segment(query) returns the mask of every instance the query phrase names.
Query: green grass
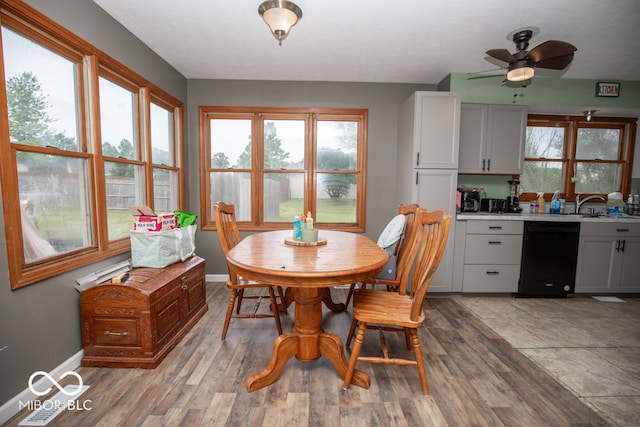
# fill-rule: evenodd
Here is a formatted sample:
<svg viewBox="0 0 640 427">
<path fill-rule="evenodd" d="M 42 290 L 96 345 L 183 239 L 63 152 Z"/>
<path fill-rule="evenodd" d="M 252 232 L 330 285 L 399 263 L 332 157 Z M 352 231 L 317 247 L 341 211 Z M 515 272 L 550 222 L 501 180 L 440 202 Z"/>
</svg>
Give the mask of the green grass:
<svg viewBox="0 0 640 427">
<path fill-rule="evenodd" d="M 321 199 L 317 201 L 316 213 L 317 217 L 314 221 L 331 223 L 338 222 L 342 222 L 351 223 L 355 222 L 356 201 L 352 199 L 341 199 L 337 200 L 325 199 Z M 280 202 L 279 220 L 285 222 L 293 220 L 294 216 L 304 213 L 303 201 L 300 199 L 292 199 L 281 203 Z"/>
</svg>

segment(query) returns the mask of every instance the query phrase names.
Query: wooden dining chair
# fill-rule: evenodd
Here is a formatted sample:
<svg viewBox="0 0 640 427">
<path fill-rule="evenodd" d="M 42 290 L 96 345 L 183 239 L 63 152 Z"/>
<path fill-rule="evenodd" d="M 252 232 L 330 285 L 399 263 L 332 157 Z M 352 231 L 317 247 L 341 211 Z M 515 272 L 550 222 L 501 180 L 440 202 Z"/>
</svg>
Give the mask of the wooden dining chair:
<svg viewBox="0 0 640 427">
<path fill-rule="evenodd" d="M 423 305 L 428 287 L 435 273 L 445 248 L 448 235 L 451 218 L 446 211 L 438 210 L 430 212 L 419 208 L 416 213 L 415 227 L 408 239 L 408 256 L 411 261 L 411 268 L 405 268 L 400 279 L 399 292 L 389 292 L 384 290 L 362 289 L 354 294 L 353 309 L 353 320 L 349 334 L 352 336 L 357 327 L 354 346 L 343 385 L 345 391 L 349 386 L 358 361 L 373 363 L 405 365 L 416 365 L 425 397 L 429 394 L 421 346 L 417 330 L 425 321 Z M 410 338 L 415 360 L 395 358 L 390 358 L 383 331 L 386 326 L 392 329 L 402 328 Z M 368 324 L 381 326 L 379 331 L 382 349 L 382 357 L 359 356 Z M 401 292 L 408 284 L 407 292 Z"/>
<path fill-rule="evenodd" d="M 393 290 L 397 291 L 398 284 L 406 263 L 408 251 L 407 245 L 405 245 L 407 238 L 413 230 L 414 224 L 415 214 L 419 206 L 416 204 L 400 204 L 397 213 L 406 216 L 405 226 L 402 237 L 396 246 L 394 252 L 396 259 L 396 277 L 393 279 L 374 278 L 360 284 L 360 289 L 367 288 L 367 285 L 385 285 L 388 290 Z M 344 306 L 348 306 L 356 289 L 356 284 L 351 284 Z"/>
<path fill-rule="evenodd" d="M 225 340 L 231 318 L 259 318 L 274 317 L 278 333 L 282 335 L 282 329 L 279 314 L 280 307 L 286 315 L 287 311 L 284 301 L 284 294 L 281 287 L 247 280 L 234 273 L 231 267 L 227 263 L 229 275 L 227 286 L 231 292 L 221 338 Z M 240 242 L 241 238 L 237 225 L 234 205 L 218 201 L 214 206 L 214 213 L 217 231 L 221 246 L 225 255 Z M 241 312 L 241 306 L 244 299 L 256 300 L 251 312 Z M 258 313 L 261 304 L 268 297 L 270 301 L 271 314 Z M 245 295 L 245 289 L 258 289 L 267 291 L 266 293 L 250 294 Z M 276 299 L 274 288 L 277 289 L 280 305 Z"/>
</svg>

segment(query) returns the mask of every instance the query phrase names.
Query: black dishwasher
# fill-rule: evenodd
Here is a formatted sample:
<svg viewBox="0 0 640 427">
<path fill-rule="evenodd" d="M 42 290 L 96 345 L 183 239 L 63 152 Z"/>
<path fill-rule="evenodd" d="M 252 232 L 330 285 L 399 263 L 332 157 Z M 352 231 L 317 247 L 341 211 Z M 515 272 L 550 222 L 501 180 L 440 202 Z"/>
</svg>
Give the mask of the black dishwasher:
<svg viewBox="0 0 640 427">
<path fill-rule="evenodd" d="M 520 277 L 516 297 L 565 297 L 574 291 L 580 226 L 580 222 L 538 221 L 525 221 Z"/>
</svg>

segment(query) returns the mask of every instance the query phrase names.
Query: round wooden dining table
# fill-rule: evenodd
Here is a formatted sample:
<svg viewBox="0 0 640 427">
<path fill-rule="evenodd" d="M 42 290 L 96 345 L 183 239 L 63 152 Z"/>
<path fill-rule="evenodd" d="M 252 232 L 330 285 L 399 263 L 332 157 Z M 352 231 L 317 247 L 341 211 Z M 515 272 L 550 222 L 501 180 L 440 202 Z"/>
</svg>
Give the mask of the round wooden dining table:
<svg viewBox="0 0 640 427">
<path fill-rule="evenodd" d="M 292 236 L 292 230 L 257 233 L 243 238 L 227 255 L 228 264 L 234 272 L 246 279 L 288 287 L 292 290 L 295 304 L 294 331 L 279 336 L 275 341 L 271 361 L 264 370 L 248 378 L 246 385 L 248 391 L 255 391 L 275 382 L 286 362 L 294 355 L 300 362 L 313 362 L 324 356 L 330 360 L 340 376 L 344 379 L 348 364 L 341 339 L 338 335 L 322 330 L 322 299 L 324 291 L 330 287 L 364 281 L 377 275 L 389 259 L 388 253 L 366 236 L 347 232 L 319 230 L 318 240 L 323 244 L 311 246 L 297 246 L 284 242 Z M 370 385 L 369 375 L 357 369 L 351 384 L 366 388 Z"/>
</svg>

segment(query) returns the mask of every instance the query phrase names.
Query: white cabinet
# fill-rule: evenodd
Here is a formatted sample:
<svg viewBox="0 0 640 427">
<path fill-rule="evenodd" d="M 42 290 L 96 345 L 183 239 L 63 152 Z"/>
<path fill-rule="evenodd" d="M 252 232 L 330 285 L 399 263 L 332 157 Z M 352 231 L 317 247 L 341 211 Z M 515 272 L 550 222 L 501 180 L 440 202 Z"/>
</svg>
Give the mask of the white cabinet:
<svg viewBox="0 0 640 427">
<path fill-rule="evenodd" d="M 460 122 L 459 173 L 466 173 L 481 174 L 485 173 L 496 174 L 518 174 L 522 173 L 524 157 L 524 142 L 527 119 L 527 110 L 525 106 L 502 105 L 468 104 L 462 104 Z"/>
<path fill-rule="evenodd" d="M 612 223 L 583 223 L 581 229 L 576 276 L 575 293 L 635 293 L 640 292 L 640 280 L 638 276 L 638 263 L 640 259 L 640 224 L 620 222 Z"/>
<path fill-rule="evenodd" d="M 460 97 L 449 92 L 423 92 L 416 92 L 402 104 L 400 112 L 399 135 L 406 155 L 412 157 L 401 159 L 405 166 L 410 165 L 415 168 L 436 168 L 457 169 L 459 155 Z"/>
<path fill-rule="evenodd" d="M 397 203 L 416 203 L 428 210 L 444 209 L 455 219 L 456 212 L 455 197 L 457 185 L 457 178 L 459 135 L 460 99 L 458 94 L 447 92 L 421 92 L 415 93 L 402 104 L 399 115 L 397 179 Z M 436 274 L 430 285 L 429 292 L 451 292 L 453 270 L 453 256 L 455 228 L 455 221 L 452 221 L 446 248 Z"/>
<path fill-rule="evenodd" d="M 523 221 L 476 220 L 467 222 L 466 231 L 462 285 L 462 292 L 516 292 L 518 288 L 521 258 L 523 229 Z"/>
<path fill-rule="evenodd" d="M 447 210 L 452 217 L 447 245 L 435 275 L 428 289 L 433 292 L 447 292 L 451 290 L 453 271 L 453 258 L 455 235 L 455 218 L 456 212 L 455 197 L 451 197 L 456 193 L 457 185 L 457 171 L 450 169 L 415 169 L 416 185 L 412 186 L 414 193 L 410 199 L 421 207 L 430 211 L 432 210 L 441 209 Z"/>
</svg>

